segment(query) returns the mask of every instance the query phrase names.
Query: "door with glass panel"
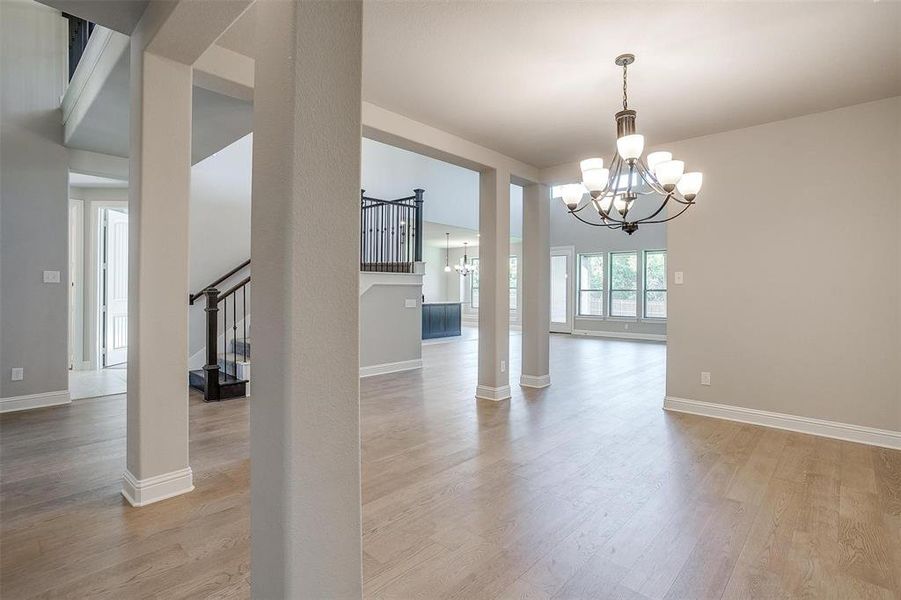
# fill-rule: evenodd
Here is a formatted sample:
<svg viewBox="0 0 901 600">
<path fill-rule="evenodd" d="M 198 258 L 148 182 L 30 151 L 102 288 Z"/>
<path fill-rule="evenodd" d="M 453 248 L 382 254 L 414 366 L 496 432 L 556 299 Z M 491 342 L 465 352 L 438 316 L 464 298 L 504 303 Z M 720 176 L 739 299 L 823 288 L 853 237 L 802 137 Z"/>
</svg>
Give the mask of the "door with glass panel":
<svg viewBox="0 0 901 600">
<path fill-rule="evenodd" d="M 551 247 L 550 258 L 550 332 L 572 333 L 573 325 L 573 306 L 572 287 L 574 251 L 573 247 Z"/>
</svg>

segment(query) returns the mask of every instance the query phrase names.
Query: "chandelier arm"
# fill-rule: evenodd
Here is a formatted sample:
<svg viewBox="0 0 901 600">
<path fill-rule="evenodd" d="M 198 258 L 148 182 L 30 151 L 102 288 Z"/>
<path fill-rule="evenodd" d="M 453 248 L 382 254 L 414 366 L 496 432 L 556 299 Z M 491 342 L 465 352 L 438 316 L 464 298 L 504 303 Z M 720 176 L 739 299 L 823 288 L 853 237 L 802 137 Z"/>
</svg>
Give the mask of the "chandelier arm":
<svg viewBox="0 0 901 600">
<path fill-rule="evenodd" d="M 673 196 L 671 193 L 669 193 L 656 211 L 647 217 L 644 218 L 637 221 L 638 223 L 648 222 L 662 212 L 667 205 L 669 201 Z"/>
<path fill-rule="evenodd" d="M 647 224 L 656 224 L 665 223 L 672 220 L 676 218 L 685 212 L 690 206 L 694 204 L 694 202 L 690 202 L 683 207 L 678 213 L 665 219 L 660 220 L 646 221 L 640 221 L 640 223 Z"/>
<path fill-rule="evenodd" d="M 584 223 L 591 226 L 598 227 L 617 228 L 617 226 L 612 224 L 604 223 L 595 223 L 587 220 L 577 215 L 573 215 L 575 218 Z"/>
<path fill-rule="evenodd" d="M 644 162 L 639 158 L 637 162 L 639 166 L 638 168 L 640 177 L 658 194 L 666 194 L 668 193 L 659 182 Z"/>
<path fill-rule="evenodd" d="M 576 213 L 581 211 L 591 205 L 592 200 L 589 196 L 589 200 L 590 201 L 582 203 L 580 200 L 581 207 L 577 205 L 577 208 L 575 209 L 570 210 L 568 209 L 570 213 Z"/>
<path fill-rule="evenodd" d="M 618 153 L 617 153 L 611 165 L 611 177 L 608 181 L 608 185 L 604 195 L 610 192 L 611 198 L 610 208 L 613 208 L 613 199 L 616 194 L 616 188 L 614 182 L 618 183 L 622 168 L 623 161 L 622 160 Z M 602 218 L 611 220 L 617 223 L 617 220 L 611 217 L 611 215 L 601 207 L 599 201 L 596 207 Z M 626 221 L 619 221 L 620 223 L 624 223 Z M 614 171 L 614 166 L 616 170 Z"/>
</svg>

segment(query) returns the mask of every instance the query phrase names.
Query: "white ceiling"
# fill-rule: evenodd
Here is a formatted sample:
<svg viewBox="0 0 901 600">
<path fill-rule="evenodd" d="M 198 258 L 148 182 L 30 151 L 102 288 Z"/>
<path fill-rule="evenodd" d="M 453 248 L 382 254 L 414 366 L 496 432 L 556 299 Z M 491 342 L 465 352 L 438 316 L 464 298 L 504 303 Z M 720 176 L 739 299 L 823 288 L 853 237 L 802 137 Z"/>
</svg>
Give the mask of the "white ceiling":
<svg viewBox="0 0 901 600">
<path fill-rule="evenodd" d="M 590 155 L 611 155 L 614 142 L 613 114 L 621 108 L 621 71 L 612 61 L 620 52 L 636 53 L 638 62 L 630 69 L 630 107 L 638 110 L 638 126 L 650 145 L 754 125 L 901 94 L 901 4 L 890 2 L 763 3 L 449 2 L 415 1 L 368 1 L 364 8 L 364 100 L 448 131 L 538 167 L 556 165 Z M 252 54 L 253 14 L 251 9 L 218 43 L 242 53 Z"/>
</svg>

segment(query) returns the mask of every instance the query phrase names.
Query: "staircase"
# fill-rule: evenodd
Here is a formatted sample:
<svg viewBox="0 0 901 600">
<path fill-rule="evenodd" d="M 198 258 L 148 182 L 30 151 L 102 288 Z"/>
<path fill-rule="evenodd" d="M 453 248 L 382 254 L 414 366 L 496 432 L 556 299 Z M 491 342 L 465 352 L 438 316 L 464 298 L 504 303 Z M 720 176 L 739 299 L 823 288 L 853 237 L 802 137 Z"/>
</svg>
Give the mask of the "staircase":
<svg viewBox="0 0 901 600">
<path fill-rule="evenodd" d="M 232 339 L 227 352 L 219 354 L 217 364 L 219 370 L 218 375 L 219 400 L 247 396 L 249 392 L 251 339 L 249 338 Z M 206 392 L 206 372 L 203 368 L 189 371 L 189 383 L 191 387 Z"/>
<path fill-rule="evenodd" d="M 216 401 L 248 395 L 250 375 L 250 348 L 248 298 L 248 290 L 251 278 L 249 274 L 221 294 L 217 286 L 237 278 L 249 269 L 249 259 L 215 280 L 202 290 L 189 296 L 189 304 L 193 305 L 198 299 L 205 298 L 206 332 L 206 358 L 203 368 L 189 371 L 189 385 L 204 392 L 204 401 Z M 220 346 L 225 350 L 220 353 Z"/>
<path fill-rule="evenodd" d="M 205 298 L 206 328 L 206 356 L 203 368 L 189 371 L 189 385 L 203 392 L 205 401 L 214 401 L 247 396 L 249 392 L 251 339 L 249 333 L 248 290 L 251 278 L 249 274 L 224 292 L 220 292 L 217 286 L 233 281 L 249 271 L 250 258 L 189 297 L 189 305 Z M 415 188 L 413 196 L 390 200 L 368 197 L 361 189 L 360 236 L 360 271 L 386 273 L 415 273 L 422 260 L 424 190 Z"/>
</svg>

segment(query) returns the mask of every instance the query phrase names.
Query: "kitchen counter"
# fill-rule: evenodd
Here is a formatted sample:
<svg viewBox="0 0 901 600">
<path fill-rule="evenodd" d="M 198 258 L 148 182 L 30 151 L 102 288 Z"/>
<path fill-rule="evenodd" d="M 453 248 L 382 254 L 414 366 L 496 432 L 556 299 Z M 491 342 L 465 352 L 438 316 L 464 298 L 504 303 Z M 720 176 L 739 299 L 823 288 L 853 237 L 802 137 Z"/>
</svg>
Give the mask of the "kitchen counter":
<svg viewBox="0 0 901 600">
<path fill-rule="evenodd" d="M 462 319 L 461 308 L 461 302 L 443 301 L 445 302 L 425 302 L 422 306 L 422 339 L 430 339 L 455 336 L 461 335 L 461 323 Z"/>
</svg>

